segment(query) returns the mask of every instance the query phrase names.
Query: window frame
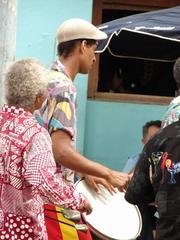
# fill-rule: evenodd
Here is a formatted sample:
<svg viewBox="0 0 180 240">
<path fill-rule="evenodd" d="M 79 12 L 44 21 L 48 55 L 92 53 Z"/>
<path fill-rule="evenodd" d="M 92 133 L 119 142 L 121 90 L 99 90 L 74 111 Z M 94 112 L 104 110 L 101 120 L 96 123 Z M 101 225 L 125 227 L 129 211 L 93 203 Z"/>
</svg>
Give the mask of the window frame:
<svg viewBox="0 0 180 240">
<path fill-rule="evenodd" d="M 88 84 L 88 98 L 93 99 L 105 101 L 116 101 L 136 103 L 143 103 L 154 104 L 167 105 L 174 98 L 172 97 L 161 96 L 143 95 L 131 94 L 102 92 L 98 92 L 99 60 L 99 53 L 96 57 L 96 63 L 89 73 Z M 170 0 L 172 1 L 164 0 L 153 1 L 151 0 L 135 0 L 137 1 L 131 0 L 93 0 L 92 23 L 97 26 L 101 24 L 102 18 L 102 13 L 104 9 L 128 10 L 141 11 L 150 11 L 162 9 L 176 6 L 180 4 L 180 0 Z"/>
</svg>

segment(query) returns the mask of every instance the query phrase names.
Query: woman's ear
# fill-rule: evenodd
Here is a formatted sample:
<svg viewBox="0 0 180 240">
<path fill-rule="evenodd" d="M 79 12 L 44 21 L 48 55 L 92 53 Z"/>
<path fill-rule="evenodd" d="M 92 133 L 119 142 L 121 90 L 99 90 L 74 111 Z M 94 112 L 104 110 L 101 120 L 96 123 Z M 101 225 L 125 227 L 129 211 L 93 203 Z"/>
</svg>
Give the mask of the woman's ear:
<svg viewBox="0 0 180 240">
<path fill-rule="evenodd" d="M 36 109 L 38 109 L 40 105 L 40 96 L 37 95 L 35 101 L 35 103 L 34 104 Z"/>
<path fill-rule="evenodd" d="M 38 97 L 37 95 L 36 98 L 35 102 L 38 103 L 39 103 L 40 99 L 39 95 Z"/>
<path fill-rule="evenodd" d="M 36 109 L 42 108 L 41 107 L 43 103 L 46 99 L 47 98 L 47 94 L 43 94 L 45 95 L 37 95 L 35 101 L 34 105 Z"/>
</svg>

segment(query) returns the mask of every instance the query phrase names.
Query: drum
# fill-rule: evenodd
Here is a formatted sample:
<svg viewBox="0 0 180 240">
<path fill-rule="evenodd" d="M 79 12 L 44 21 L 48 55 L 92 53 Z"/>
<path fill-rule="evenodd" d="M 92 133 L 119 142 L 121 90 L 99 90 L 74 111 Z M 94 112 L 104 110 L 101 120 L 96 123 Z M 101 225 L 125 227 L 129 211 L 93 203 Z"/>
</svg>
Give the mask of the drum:
<svg viewBox="0 0 180 240">
<path fill-rule="evenodd" d="M 112 195 L 101 185 L 99 185 L 100 193 L 97 193 L 93 190 L 86 184 L 84 180 L 80 180 L 75 186 L 78 191 L 83 193 L 87 197 L 93 208 L 93 212 L 89 215 L 85 215 L 86 220 L 89 227 L 93 233 L 101 239 L 106 240 L 131 240 L 136 239 L 139 235 L 141 231 L 142 226 L 141 215 L 137 206 L 131 204 L 126 201 L 124 197 L 124 193 L 118 192 Z"/>
</svg>

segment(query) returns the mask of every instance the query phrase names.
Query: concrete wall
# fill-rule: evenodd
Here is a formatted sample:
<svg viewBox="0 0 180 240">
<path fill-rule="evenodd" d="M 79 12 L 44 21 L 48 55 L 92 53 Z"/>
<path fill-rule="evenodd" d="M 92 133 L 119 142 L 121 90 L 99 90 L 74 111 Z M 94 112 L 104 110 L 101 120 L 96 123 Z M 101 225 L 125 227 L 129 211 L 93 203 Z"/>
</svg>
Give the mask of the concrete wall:
<svg viewBox="0 0 180 240">
<path fill-rule="evenodd" d="M 155 120 L 162 119 L 162 116 L 166 110 L 166 106 L 151 105 L 145 104 L 136 104 L 124 103 L 110 102 L 92 101 L 88 101 L 87 106 L 86 113 L 87 111 L 86 120 L 85 140 L 84 149 L 84 154 L 90 158 L 95 160 L 108 166 L 115 169 L 121 170 L 129 157 L 137 153 L 142 150 L 142 146 L 141 142 L 142 136 L 142 127 L 144 123 L 151 120 Z"/>
</svg>

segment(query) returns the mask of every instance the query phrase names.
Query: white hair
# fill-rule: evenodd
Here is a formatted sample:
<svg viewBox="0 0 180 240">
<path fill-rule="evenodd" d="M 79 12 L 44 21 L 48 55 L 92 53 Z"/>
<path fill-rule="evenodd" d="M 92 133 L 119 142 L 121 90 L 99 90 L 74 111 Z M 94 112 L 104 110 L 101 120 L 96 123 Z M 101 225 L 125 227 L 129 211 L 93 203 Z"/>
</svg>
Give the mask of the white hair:
<svg viewBox="0 0 180 240">
<path fill-rule="evenodd" d="M 34 104 L 37 96 L 40 95 L 44 95 L 47 91 L 47 86 L 48 82 L 47 77 L 47 71 L 41 63 L 41 62 L 35 59 L 24 59 L 17 61 L 10 67 L 5 76 L 4 87 L 5 85 L 5 95 L 7 103 L 11 105 L 16 105 L 23 108 L 30 107 Z"/>
</svg>

